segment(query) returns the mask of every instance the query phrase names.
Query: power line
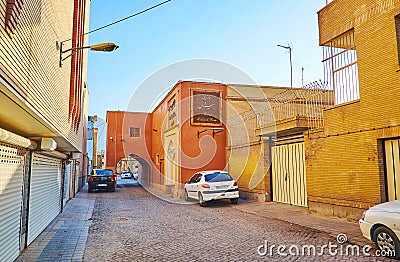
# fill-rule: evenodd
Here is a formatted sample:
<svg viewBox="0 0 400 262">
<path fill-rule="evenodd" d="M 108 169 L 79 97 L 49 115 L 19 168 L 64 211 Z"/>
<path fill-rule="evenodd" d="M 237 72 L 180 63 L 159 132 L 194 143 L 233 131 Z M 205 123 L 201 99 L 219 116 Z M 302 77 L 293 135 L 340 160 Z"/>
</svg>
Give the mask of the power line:
<svg viewBox="0 0 400 262">
<path fill-rule="evenodd" d="M 173 0 L 168 0 L 163 2 L 146 9 L 134 14 L 124 18 L 111 23 L 93 30 L 92 30 L 88 32 L 83 34 L 84 35 L 86 35 L 100 30 L 108 27 L 126 20 L 136 16 L 144 13 L 160 6 L 172 1 Z"/>
</svg>

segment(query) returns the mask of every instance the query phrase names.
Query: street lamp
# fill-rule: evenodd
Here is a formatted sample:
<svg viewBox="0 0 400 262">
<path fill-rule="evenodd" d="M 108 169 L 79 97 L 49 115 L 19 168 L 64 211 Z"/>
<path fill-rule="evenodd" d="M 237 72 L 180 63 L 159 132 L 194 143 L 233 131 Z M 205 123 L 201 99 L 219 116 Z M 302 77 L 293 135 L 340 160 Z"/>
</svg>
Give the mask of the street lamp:
<svg viewBox="0 0 400 262">
<path fill-rule="evenodd" d="M 292 49 L 290 45 L 288 43 L 288 46 L 278 45 L 277 46 L 288 50 L 289 51 L 290 67 L 290 86 L 293 87 L 293 80 L 292 65 Z"/>
<path fill-rule="evenodd" d="M 80 47 L 70 48 L 66 50 L 63 50 L 63 42 L 61 42 L 60 45 L 60 51 L 59 62 L 59 66 L 62 67 L 62 62 L 71 56 L 72 56 L 72 53 L 65 57 L 64 58 L 62 57 L 64 53 L 71 51 L 85 49 L 89 49 L 93 51 L 111 52 L 119 48 L 119 46 L 114 43 L 102 43 L 89 46 Z"/>
</svg>

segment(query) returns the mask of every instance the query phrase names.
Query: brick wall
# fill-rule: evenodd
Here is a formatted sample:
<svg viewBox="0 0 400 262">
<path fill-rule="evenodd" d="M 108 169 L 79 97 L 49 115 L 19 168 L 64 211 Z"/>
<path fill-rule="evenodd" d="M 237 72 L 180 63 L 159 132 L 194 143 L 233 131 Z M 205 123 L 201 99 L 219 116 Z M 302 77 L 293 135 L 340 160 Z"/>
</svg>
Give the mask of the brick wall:
<svg viewBox="0 0 400 262">
<path fill-rule="evenodd" d="M 399 128 L 400 122 L 400 98 L 398 94 L 400 82 L 400 77 L 395 22 L 394 17 L 400 13 L 400 5 L 399 1 L 385 0 L 352 1 L 340 0 L 335 0 L 319 12 L 320 45 L 327 43 L 347 30 L 354 28 L 355 41 L 358 59 L 358 67 L 360 99 L 325 110 L 324 115 L 325 126 L 322 130 L 306 133 L 306 158 L 307 186 L 310 210 L 322 213 L 355 219 L 360 217 L 362 210 L 385 200 L 384 168 L 382 146 L 382 139 L 400 136 Z"/>
</svg>

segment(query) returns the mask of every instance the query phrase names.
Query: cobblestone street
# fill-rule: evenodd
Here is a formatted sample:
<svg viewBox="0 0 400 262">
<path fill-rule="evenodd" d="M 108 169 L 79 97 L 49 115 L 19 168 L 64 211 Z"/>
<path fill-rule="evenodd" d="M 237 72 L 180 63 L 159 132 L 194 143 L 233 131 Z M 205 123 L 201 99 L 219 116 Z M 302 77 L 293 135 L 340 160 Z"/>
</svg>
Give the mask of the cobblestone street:
<svg viewBox="0 0 400 262">
<path fill-rule="evenodd" d="M 288 247 L 283 253 L 289 254 L 288 248 L 292 245 L 299 247 L 301 252 L 302 245 L 316 245 L 318 254 L 322 245 L 337 245 L 337 240 L 326 234 L 284 222 L 241 212 L 227 201 L 214 202 L 203 208 L 196 204 L 176 204 L 157 198 L 139 186 L 132 180 L 118 180 L 119 186 L 114 193 L 106 192 L 84 193 L 89 198 L 95 199 L 94 212 L 84 255 L 84 261 L 255 261 L 279 260 L 290 261 L 300 260 L 331 261 L 364 261 L 368 258 L 353 256 L 331 256 L 326 247 L 324 256 L 304 256 L 278 255 L 277 248 L 280 244 Z M 265 248 L 257 248 L 267 242 L 268 246 L 267 254 L 263 256 L 257 253 L 266 253 Z M 269 248 L 276 244 L 271 255 L 269 253 Z M 246 205 L 245 200 L 238 204 Z M 375 261 L 369 257 L 367 261 Z M 296 253 L 295 248 L 291 250 Z"/>
</svg>

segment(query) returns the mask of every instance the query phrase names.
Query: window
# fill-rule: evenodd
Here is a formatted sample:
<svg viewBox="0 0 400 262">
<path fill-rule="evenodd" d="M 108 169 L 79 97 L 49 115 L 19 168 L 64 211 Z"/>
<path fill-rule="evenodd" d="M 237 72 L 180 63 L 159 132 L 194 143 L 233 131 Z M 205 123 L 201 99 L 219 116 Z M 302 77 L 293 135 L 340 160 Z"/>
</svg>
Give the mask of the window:
<svg viewBox="0 0 400 262">
<path fill-rule="evenodd" d="M 113 171 L 112 170 L 104 169 L 96 169 L 92 171 L 93 175 L 96 176 L 96 175 L 100 176 L 109 175 L 113 175 Z"/>
<path fill-rule="evenodd" d="M 134 127 L 130 127 L 130 137 L 140 137 L 140 128 Z"/>
<path fill-rule="evenodd" d="M 189 181 L 189 183 L 194 183 L 196 180 L 199 174 L 194 174 L 196 175 L 193 175 Z"/>
<path fill-rule="evenodd" d="M 398 62 L 400 66 L 400 15 L 399 13 L 396 17 L 395 15 L 395 19 L 396 35 L 397 42 L 398 58 Z"/>
<path fill-rule="evenodd" d="M 233 180 L 231 176 L 229 174 L 225 173 L 215 173 L 213 174 L 209 174 L 205 176 L 205 181 L 210 182 L 218 182 L 231 181 Z"/>
<path fill-rule="evenodd" d="M 359 90 L 357 54 L 354 34 L 354 30 L 352 29 L 329 42 L 323 49 L 323 59 L 325 75 L 325 83 L 326 81 L 329 89 L 335 91 L 335 103 L 336 105 L 360 99 Z"/>
<path fill-rule="evenodd" d="M 201 178 L 202 178 L 202 174 L 198 174 L 198 175 L 195 180 L 194 183 L 196 183 L 200 182 Z"/>
<path fill-rule="evenodd" d="M 5 20 L 4 27 L 5 25 L 5 30 L 10 37 L 15 32 L 17 25 L 24 1 L 22 0 L 8 0 L 7 2 L 5 16 Z"/>
</svg>

